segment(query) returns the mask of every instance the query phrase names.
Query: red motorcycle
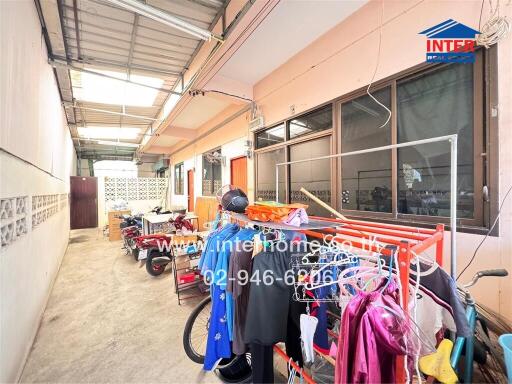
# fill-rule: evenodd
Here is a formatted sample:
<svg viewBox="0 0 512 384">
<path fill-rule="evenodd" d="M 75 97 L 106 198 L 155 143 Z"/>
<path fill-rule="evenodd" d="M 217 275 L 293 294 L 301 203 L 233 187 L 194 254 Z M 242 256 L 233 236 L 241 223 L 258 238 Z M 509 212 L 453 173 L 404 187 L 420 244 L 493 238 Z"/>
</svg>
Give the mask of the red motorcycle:
<svg viewBox="0 0 512 384">
<path fill-rule="evenodd" d="M 170 263 L 172 254 L 171 247 L 171 243 L 172 239 L 170 234 L 153 234 L 135 237 L 137 251 L 138 260 L 146 259 L 146 269 L 149 274 L 153 276 L 158 276 L 164 272 L 166 265 Z M 189 220 L 185 219 L 185 215 L 181 214 L 168 220 L 171 234 L 182 230 L 194 231 L 193 225 Z"/>
<path fill-rule="evenodd" d="M 135 238 L 141 235 L 141 230 L 139 226 L 135 225 L 127 227 L 121 229 L 121 235 L 123 242 L 123 247 L 126 251 L 126 254 L 131 254 L 137 262 L 139 258 L 139 250 L 136 245 Z"/>
<path fill-rule="evenodd" d="M 136 243 L 136 247 L 138 250 L 138 260 L 142 260 L 146 259 L 146 269 L 149 274 L 153 276 L 159 276 L 164 272 L 166 265 L 171 262 L 172 251 L 171 250 L 172 235 L 168 234 L 153 234 L 149 235 L 138 236 L 134 239 Z"/>
</svg>

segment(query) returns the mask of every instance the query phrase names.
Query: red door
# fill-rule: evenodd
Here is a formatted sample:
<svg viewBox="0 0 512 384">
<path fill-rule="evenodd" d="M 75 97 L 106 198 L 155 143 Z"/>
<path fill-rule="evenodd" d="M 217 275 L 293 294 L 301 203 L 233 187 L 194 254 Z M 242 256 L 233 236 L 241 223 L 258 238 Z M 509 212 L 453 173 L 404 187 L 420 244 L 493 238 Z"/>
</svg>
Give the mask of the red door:
<svg viewBox="0 0 512 384">
<path fill-rule="evenodd" d="M 97 190 L 97 177 L 92 177 L 70 176 L 70 225 L 71 229 L 94 228 L 98 226 Z"/>
<path fill-rule="evenodd" d="M 194 209 L 194 198 L 195 200 L 194 193 L 194 170 L 188 170 L 187 175 L 188 196 L 188 211 L 193 213 Z"/>
<path fill-rule="evenodd" d="M 241 189 L 247 194 L 247 156 L 236 158 L 231 160 L 231 184 Z"/>
</svg>

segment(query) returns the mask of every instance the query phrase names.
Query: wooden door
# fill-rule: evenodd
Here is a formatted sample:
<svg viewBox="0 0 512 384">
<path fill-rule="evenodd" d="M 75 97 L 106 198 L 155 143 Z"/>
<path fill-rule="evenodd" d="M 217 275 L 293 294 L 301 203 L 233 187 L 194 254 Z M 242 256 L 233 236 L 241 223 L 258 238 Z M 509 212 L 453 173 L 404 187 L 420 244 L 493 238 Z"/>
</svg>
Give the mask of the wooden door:
<svg viewBox="0 0 512 384">
<path fill-rule="evenodd" d="M 247 194 L 247 156 L 236 158 L 231 160 L 231 184 L 241 189 Z"/>
<path fill-rule="evenodd" d="M 98 215 L 97 196 L 98 192 L 97 187 L 97 177 L 92 177 L 70 176 L 70 223 L 71 229 L 94 228 L 98 226 Z"/>
<path fill-rule="evenodd" d="M 194 170 L 189 170 L 187 171 L 188 201 L 188 210 L 189 212 L 193 212 L 195 207 L 194 206 L 194 201 L 195 197 L 194 190 Z"/>
</svg>

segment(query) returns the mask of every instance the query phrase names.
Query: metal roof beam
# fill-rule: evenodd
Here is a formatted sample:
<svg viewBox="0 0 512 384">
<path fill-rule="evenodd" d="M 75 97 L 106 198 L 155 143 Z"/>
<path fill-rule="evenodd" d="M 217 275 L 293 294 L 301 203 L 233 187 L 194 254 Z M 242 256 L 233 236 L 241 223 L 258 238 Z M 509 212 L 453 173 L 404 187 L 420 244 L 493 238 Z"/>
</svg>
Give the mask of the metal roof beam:
<svg viewBox="0 0 512 384">
<path fill-rule="evenodd" d="M 188 59 L 171 56 L 160 54 L 152 53 L 144 51 L 136 50 L 132 50 L 131 45 L 128 55 L 128 63 L 131 64 L 131 60 L 133 60 L 133 54 L 144 55 L 160 59 L 178 62 L 175 64 L 170 65 L 180 66 L 180 61 L 184 65 L 188 60 Z M 83 39 L 82 37 L 81 41 L 82 43 L 97 44 L 103 47 L 118 49 L 123 49 L 118 46 L 111 44 L 106 43 L 93 40 Z M 79 49 L 80 47 L 77 45 L 69 44 L 73 48 Z M 69 40 L 74 42 L 76 38 L 70 38 Z M 153 47 L 152 50 L 158 50 L 158 48 Z M 93 49 L 87 48 L 83 48 L 86 50 L 91 50 Z M 159 61 L 155 61 L 153 62 L 164 63 Z M 124 43 L 128 43 L 128 41 L 123 41 Z M 103 52 L 102 50 L 97 52 Z M 139 57 L 134 59 L 140 59 Z M 137 46 L 139 45 L 137 42 Z"/>
<path fill-rule="evenodd" d="M 223 6 L 223 2 L 222 1 L 214 0 L 186 0 L 189 2 L 195 4 L 201 5 L 201 6 L 216 10 L 218 10 L 218 8 Z"/>
<path fill-rule="evenodd" d="M 91 52 L 102 55 L 102 54 L 114 56 L 127 59 L 128 57 L 128 51 L 126 51 L 126 54 L 119 53 L 115 53 L 107 50 L 96 49 L 82 46 L 82 51 L 85 51 L 86 60 L 93 60 L 107 62 L 114 62 L 108 59 L 99 58 L 97 57 L 93 58 L 86 53 Z M 176 72 L 184 66 L 179 64 L 173 64 L 156 60 L 145 59 L 136 57 L 134 60 L 142 61 L 145 63 L 151 63 L 162 66 L 167 67 L 172 67 L 176 68 L 173 73 L 178 73 Z M 142 67 L 142 65 L 132 63 L 132 69 L 136 69 L 136 67 Z M 127 71 L 127 64 L 122 61 L 123 71 Z M 70 43 L 69 47 L 76 49 L 76 45 Z M 107 44 L 103 44 L 97 48 L 107 47 Z M 153 66 L 152 69 L 159 69 Z M 166 71 L 165 69 L 161 69 L 162 71 Z M 178 77 L 178 75 L 175 76 Z"/>
<path fill-rule="evenodd" d="M 143 29 L 147 29 L 151 31 L 162 33 L 167 35 L 187 40 L 191 40 L 196 43 L 200 39 L 187 36 L 180 35 L 174 34 L 157 29 L 146 26 L 141 25 L 140 28 Z M 113 21 L 124 24 L 133 24 L 127 21 L 109 17 L 104 15 L 98 14 L 82 9 L 80 9 L 80 12 L 95 17 L 93 18 L 104 19 L 108 21 Z M 64 4 L 63 7 L 72 11 L 72 7 Z M 117 32 L 126 34 L 126 31 L 118 30 L 114 30 Z M 103 27 L 99 25 L 94 25 L 99 28 Z M 66 18 L 70 19 L 68 16 L 62 15 Z"/>
<path fill-rule="evenodd" d="M 184 60 L 188 60 L 188 59 L 192 53 L 182 52 L 167 48 L 163 49 L 159 47 L 142 43 L 138 40 L 136 46 L 143 47 L 161 51 L 165 51 L 165 52 L 184 56 Z M 124 39 L 110 35 L 86 30 L 82 28 L 81 30 L 83 34 L 85 34 L 97 37 L 108 39 L 115 41 L 126 43 L 130 43 L 130 39 Z M 178 46 L 171 44 L 167 41 L 151 38 L 153 41 L 175 47 Z M 105 27 L 103 30 L 109 32 L 122 34 L 122 32 L 117 30 Z M 81 22 L 82 26 L 92 26 L 98 28 L 100 28 L 93 24 L 89 23 Z M 74 31 L 74 27 L 67 27 L 69 30 Z M 137 36 L 148 40 L 148 37 L 141 36 Z M 140 24 L 138 27 L 139 30 L 143 28 Z M 65 17 L 66 20 L 71 20 L 73 19 Z M 192 50 L 193 48 L 184 47 Z M 179 45 L 178 48 L 182 48 Z"/>
<path fill-rule="evenodd" d="M 126 64 L 121 62 L 102 59 L 88 57 L 87 59 L 78 60 L 74 59 L 69 62 L 82 65 L 95 66 L 93 65 L 109 67 L 126 70 L 127 68 Z M 160 76 L 162 75 L 178 77 L 181 75 L 180 72 L 163 70 L 158 68 L 150 67 L 136 64 L 132 65 L 132 69 L 134 69 L 150 73 L 158 74 Z M 58 60 L 62 60 L 66 61 L 66 59 L 61 57 L 55 57 L 52 59 Z"/>
<path fill-rule="evenodd" d="M 130 46 L 128 60 L 128 78 L 130 78 L 131 66 L 132 61 L 133 57 L 135 43 L 138 25 L 139 15 L 135 13 L 133 25 L 130 42 Z"/>
<path fill-rule="evenodd" d="M 177 19 L 181 22 L 188 24 L 185 28 L 202 33 L 197 30 L 205 30 L 203 28 L 192 23 L 195 23 L 205 25 L 205 29 L 210 22 L 204 20 L 170 11 L 166 9 L 159 8 L 155 6 L 149 5 L 144 1 L 136 0 L 88 0 L 101 5 L 113 7 L 114 6 L 125 11 L 127 10 L 144 16 L 158 22 L 162 22 L 151 16 L 158 15 L 165 14 L 165 16 L 170 16 Z M 165 24 L 169 26 L 181 30 L 186 33 L 191 33 L 187 30 L 183 30 L 174 25 Z M 152 15 L 150 16 L 145 14 L 146 12 Z"/>
<path fill-rule="evenodd" d="M 203 40 L 209 40 L 214 39 L 222 42 L 223 38 L 208 30 L 199 27 L 169 13 L 162 10 L 140 2 L 136 0 L 104 0 L 109 3 L 117 6 L 122 9 L 129 10 L 156 21 L 189 34 Z"/>
<path fill-rule="evenodd" d="M 80 60 L 82 56 L 81 53 L 80 42 L 79 29 L 78 10 L 77 4 L 77 0 L 73 0 L 73 13 L 74 17 L 75 33 L 76 41 L 77 45 L 78 57 Z"/>
<path fill-rule="evenodd" d="M 77 108 L 82 110 L 86 110 L 103 113 L 129 117 L 144 120 L 153 121 L 157 121 L 158 119 L 150 117 L 132 114 L 130 114 L 122 112 L 118 112 L 107 110 L 88 107 L 81 106 L 80 104 L 76 103 L 70 106 L 74 107 L 72 108 Z"/>
</svg>

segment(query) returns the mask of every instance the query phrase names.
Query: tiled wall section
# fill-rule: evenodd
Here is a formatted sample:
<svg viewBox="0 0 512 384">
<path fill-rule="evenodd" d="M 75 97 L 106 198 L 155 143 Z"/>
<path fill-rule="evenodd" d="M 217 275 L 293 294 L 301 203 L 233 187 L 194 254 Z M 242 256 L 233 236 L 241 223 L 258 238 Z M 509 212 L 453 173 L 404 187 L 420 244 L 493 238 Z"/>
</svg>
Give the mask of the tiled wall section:
<svg viewBox="0 0 512 384">
<path fill-rule="evenodd" d="M 50 195 L 38 195 L 32 196 L 31 201 L 29 196 L 23 196 L 0 199 L 0 220 L 1 242 L 1 248 L 6 247 L 43 223 L 49 218 L 61 210 L 66 208 L 69 203 L 69 194 L 52 194 Z"/>
</svg>

